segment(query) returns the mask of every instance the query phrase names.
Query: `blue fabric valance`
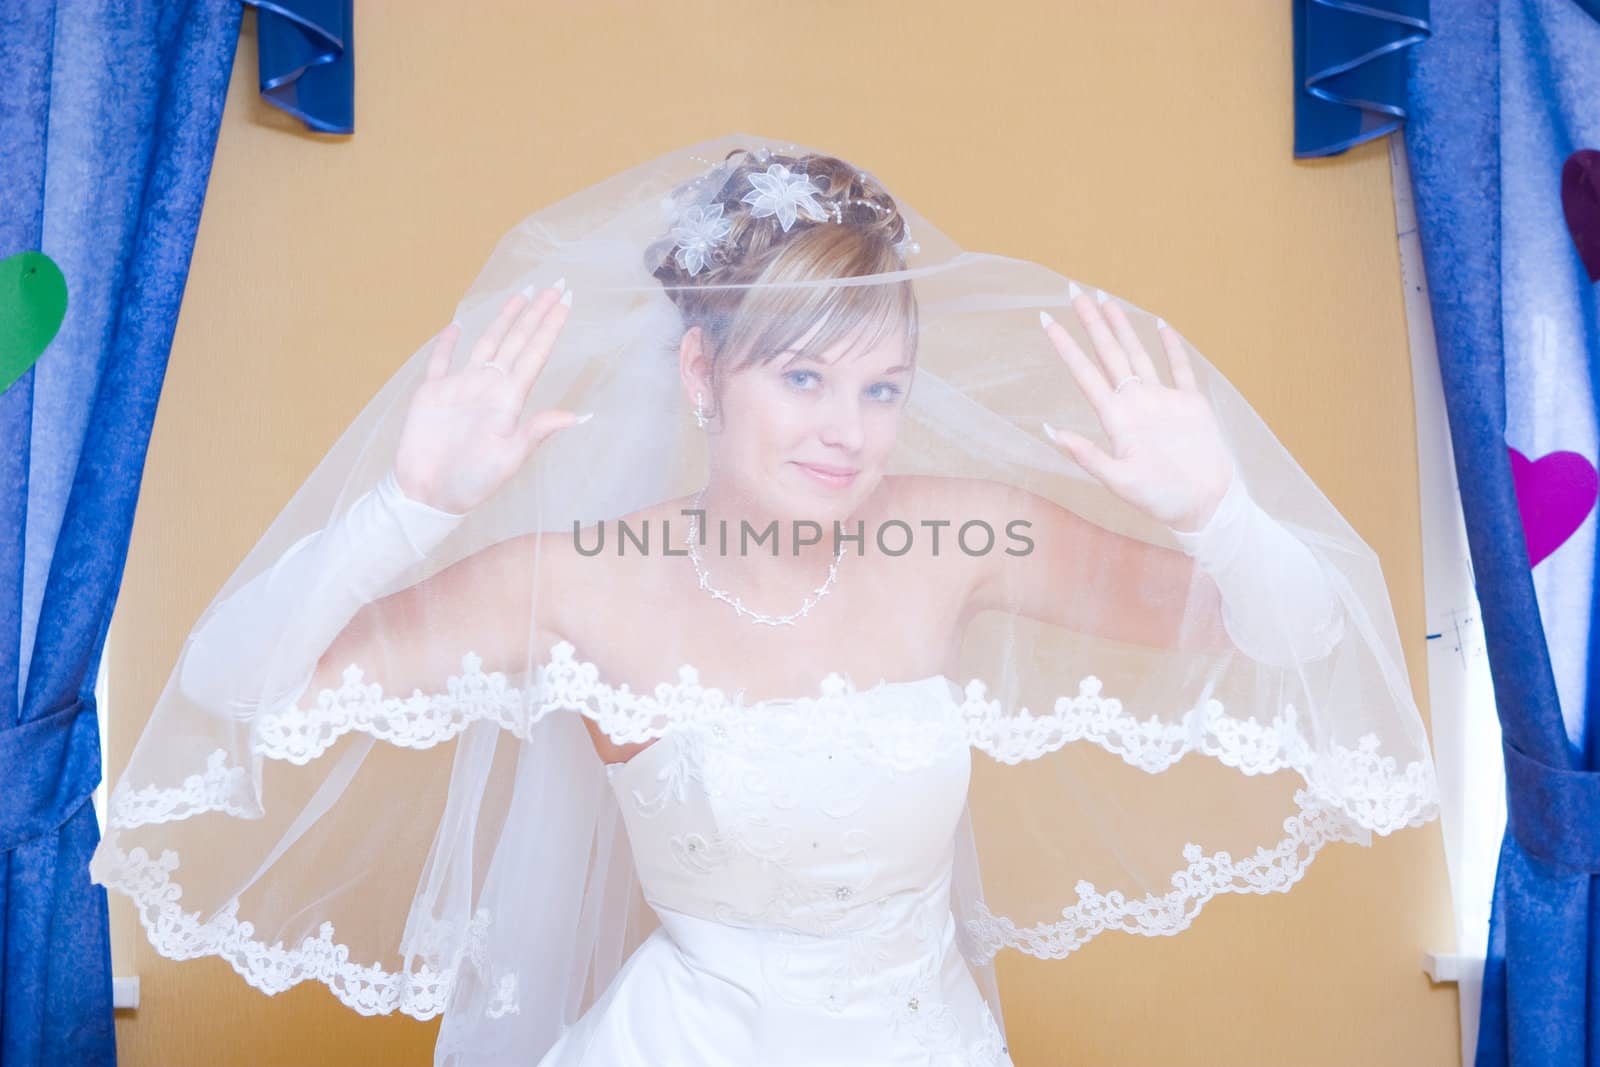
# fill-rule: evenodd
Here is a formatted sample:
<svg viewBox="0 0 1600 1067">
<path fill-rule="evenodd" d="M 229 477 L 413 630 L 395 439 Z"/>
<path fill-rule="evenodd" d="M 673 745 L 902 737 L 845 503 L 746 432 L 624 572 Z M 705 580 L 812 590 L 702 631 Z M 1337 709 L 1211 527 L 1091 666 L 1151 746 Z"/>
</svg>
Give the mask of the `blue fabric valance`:
<svg viewBox="0 0 1600 1067">
<path fill-rule="evenodd" d="M 258 56 L 260 92 L 264 100 L 297 117 L 311 129 L 324 133 L 353 134 L 354 128 L 353 0 L 243 0 L 257 11 Z"/>
<path fill-rule="evenodd" d="M 1293 0 L 1295 132 L 1294 156 L 1300 158 L 1335 155 L 1401 127 L 1407 114 L 1408 49 L 1429 37 L 1429 0 L 1364 0 L 1358 4 L 1341 0 Z"/>
</svg>

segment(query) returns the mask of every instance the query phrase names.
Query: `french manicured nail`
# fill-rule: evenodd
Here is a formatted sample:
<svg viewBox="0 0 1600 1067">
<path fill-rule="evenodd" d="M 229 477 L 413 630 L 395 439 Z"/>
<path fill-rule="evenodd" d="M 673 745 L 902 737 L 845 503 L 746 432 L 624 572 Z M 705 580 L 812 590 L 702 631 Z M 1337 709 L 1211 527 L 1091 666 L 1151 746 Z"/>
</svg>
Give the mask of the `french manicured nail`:
<svg viewBox="0 0 1600 1067">
<path fill-rule="evenodd" d="M 572 290 L 564 290 L 559 302 L 563 305 L 571 307 L 573 300 L 573 295 Z"/>
<path fill-rule="evenodd" d="M 563 275 L 552 287 L 559 291 L 564 291 L 566 286 L 566 280 Z"/>
<path fill-rule="evenodd" d="M 1165 318 L 1157 317 L 1158 329 L 1165 329 L 1170 328 L 1168 323 L 1163 319 Z"/>
<path fill-rule="evenodd" d="M 1056 321 L 1046 312 L 1042 310 L 1039 313 L 1041 326 L 1047 328 Z"/>
<path fill-rule="evenodd" d="M 1074 300 L 1084 291 L 1074 282 L 1069 280 L 1069 300 Z"/>
<path fill-rule="evenodd" d="M 532 283 L 529 283 L 528 285 L 519 290 L 519 295 L 525 299 L 531 301 L 533 298 L 534 288 Z"/>
<path fill-rule="evenodd" d="M 1042 425 L 1047 436 L 1053 441 L 1059 441 L 1057 432 L 1053 426 L 1046 421 L 1042 421 Z"/>
<path fill-rule="evenodd" d="M 1096 289 L 1095 292 L 1095 298 L 1098 304 L 1104 305 L 1110 297 L 1104 290 Z"/>
<path fill-rule="evenodd" d="M 575 425 L 589 421 L 593 416 L 593 412 L 587 412 L 576 417 Z"/>
</svg>

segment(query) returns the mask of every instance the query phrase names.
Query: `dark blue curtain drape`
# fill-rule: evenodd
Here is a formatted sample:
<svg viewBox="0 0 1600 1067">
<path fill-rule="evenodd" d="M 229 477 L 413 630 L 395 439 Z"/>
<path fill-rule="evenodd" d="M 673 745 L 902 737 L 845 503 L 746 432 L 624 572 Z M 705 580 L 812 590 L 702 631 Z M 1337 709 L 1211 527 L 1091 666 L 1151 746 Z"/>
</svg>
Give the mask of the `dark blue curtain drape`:
<svg viewBox="0 0 1600 1067">
<path fill-rule="evenodd" d="M 1600 612 L 1596 611 L 1594 515 L 1551 540 L 1542 507 L 1561 486 L 1537 485 L 1522 457 L 1539 453 L 1594 464 L 1596 375 L 1600 370 L 1600 307 L 1564 197 L 1563 174 L 1576 151 L 1600 147 L 1600 26 L 1578 0 L 1455 0 L 1435 4 L 1432 39 L 1412 52 L 1411 115 L 1405 133 L 1457 472 L 1502 734 L 1507 776 L 1508 823 L 1496 874 L 1476 1057 L 1477 1067 L 1583 1067 L 1600 1063 L 1600 802 Z M 1544 541 L 1531 561 L 1528 541 Z"/>
<path fill-rule="evenodd" d="M 87 862 L 100 836 L 91 798 L 102 766 L 93 686 L 119 585 L 151 426 L 185 282 L 237 42 L 240 8 L 237 0 L 9 0 L 0 7 L 0 67 L 6 82 L 0 101 L 0 258 L 40 249 L 60 266 L 69 298 L 61 328 L 35 364 L 0 395 L 0 816 L 0 1062 L 7 1067 L 93 1067 L 115 1063 L 106 892 L 88 880 Z M 0 291 L 0 316 L 18 295 Z"/>
<path fill-rule="evenodd" d="M 1400 128 L 1406 118 L 1407 53 L 1429 35 L 1429 0 L 1291 0 L 1293 16 L 1294 126 L 1294 154 L 1297 159 L 1335 155 Z"/>
<path fill-rule="evenodd" d="M 257 11 L 259 89 L 264 100 L 300 119 L 310 129 L 324 133 L 353 134 L 354 83 L 353 0 L 243 0 Z"/>
</svg>

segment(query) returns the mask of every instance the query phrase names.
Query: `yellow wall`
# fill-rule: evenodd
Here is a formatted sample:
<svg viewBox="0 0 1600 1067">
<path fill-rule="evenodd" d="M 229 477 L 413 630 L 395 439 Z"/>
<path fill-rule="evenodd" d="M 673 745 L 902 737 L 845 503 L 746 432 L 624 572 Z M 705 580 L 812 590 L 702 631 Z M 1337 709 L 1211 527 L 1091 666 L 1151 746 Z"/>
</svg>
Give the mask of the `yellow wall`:
<svg viewBox="0 0 1600 1067">
<path fill-rule="evenodd" d="M 671 148 L 734 131 L 816 145 L 869 168 L 964 246 L 1040 261 L 1164 314 L 1237 385 L 1383 560 L 1420 705 L 1427 709 L 1413 411 L 1386 146 L 1370 144 L 1332 161 L 1293 162 L 1289 5 L 1266 0 L 823 3 L 405 3 L 357 3 L 358 133 L 351 139 L 310 134 L 256 98 L 255 19 L 247 12 L 208 199 L 156 424 L 110 649 L 109 766 L 115 780 L 196 616 L 335 438 L 399 362 L 444 323 L 501 232 L 534 209 Z M 1432 987 L 1418 966 L 1422 951 L 1454 949 L 1438 824 L 1363 848 L 1330 846 L 1289 895 L 1219 897 L 1181 938 L 1103 937 L 1060 964 L 1005 957 L 1000 977 L 1018 1066 L 1124 1064 L 1445 1065 L 1460 1061 L 1454 986 Z M 118 1017 L 119 1052 L 126 1066 L 429 1064 L 436 1023 L 355 1016 L 315 982 L 267 999 L 214 958 L 174 964 L 149 949 L 125 898 L 112 896 L 115 972 L 141 976 L 143 1007 Z"/>
</svg>

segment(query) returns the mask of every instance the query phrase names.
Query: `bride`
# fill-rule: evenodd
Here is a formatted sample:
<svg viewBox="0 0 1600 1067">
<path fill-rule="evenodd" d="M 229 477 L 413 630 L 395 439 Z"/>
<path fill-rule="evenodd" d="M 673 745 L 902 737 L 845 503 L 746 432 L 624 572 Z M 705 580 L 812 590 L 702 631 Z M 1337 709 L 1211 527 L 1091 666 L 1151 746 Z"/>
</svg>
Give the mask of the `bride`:
<svg viewBox="0 0 1600 1067">
<path fill-rule="evenodd" d="M 135 899 L 154 943 L 172 957 L 217 953 L 267 993 L 315 976 L 358 1011 L 444 1015 L 435 1062 L 467 1064 L 1010 1064 L 991 959 L 1003 947 L 1060 958 L 1103 930 L 1172 935 L 1215 893 L 1287 890 L 1322 844 L 1419 824 L 1434 815 L 1432 772 L 1377 562 L 1240 398 L 1162 321 L 1023 262 L 960 252 L 855 165 L 822 153 L 728 137 L 639 167 L 531 218 L 504 240 L 462 311 L 374 400 L 199 624 L 114 796 L 111 828 L 91 871 Z M 1216 757 L 1212 776 L 1161 786 L 1188 752 Z M 208 872 L 174 879 L 185 853 L 205 850 Z M 257 831 L 218 834 L 219 815 Z"/>
</svg>

